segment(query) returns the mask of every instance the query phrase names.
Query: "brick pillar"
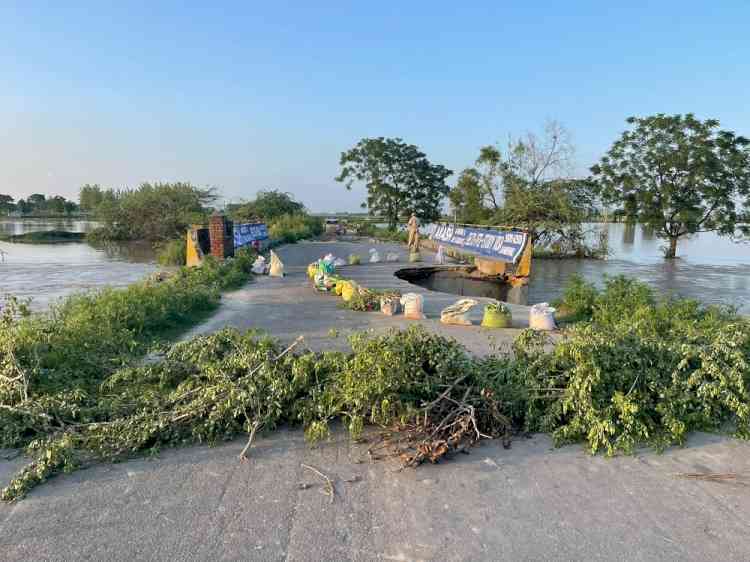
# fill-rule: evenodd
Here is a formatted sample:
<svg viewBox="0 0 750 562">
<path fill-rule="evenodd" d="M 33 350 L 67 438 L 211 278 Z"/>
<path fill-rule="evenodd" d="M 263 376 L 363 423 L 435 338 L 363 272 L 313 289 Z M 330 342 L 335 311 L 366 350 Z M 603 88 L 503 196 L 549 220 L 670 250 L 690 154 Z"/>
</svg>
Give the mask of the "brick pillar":
<svg viewBox="0 0 750 562">
<path fill-rule="evenodd" d="M 233 223 L 227 220 L 225 216 L 217 211 L 209 218 L 209 230 L 211 255 L 220 260 L 234 255 Z"/>
</svg>

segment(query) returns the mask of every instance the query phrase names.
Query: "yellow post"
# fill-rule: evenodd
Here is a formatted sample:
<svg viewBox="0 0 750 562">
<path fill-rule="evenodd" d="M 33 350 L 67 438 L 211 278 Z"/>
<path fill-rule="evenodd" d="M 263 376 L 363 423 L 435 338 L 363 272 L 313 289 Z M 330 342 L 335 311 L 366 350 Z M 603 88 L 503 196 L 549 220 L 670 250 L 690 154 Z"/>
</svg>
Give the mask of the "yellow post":
<svg viewBox="0 0 750 562">
<path fill-rule="evenodd" d="M 203 259 L 203 254 L 198 241 L 198 230 L 201 225 L 194 225 L 187 231 L 186 238 L 186 264 L 190 267 L 201 266 Z"/>
</svg>

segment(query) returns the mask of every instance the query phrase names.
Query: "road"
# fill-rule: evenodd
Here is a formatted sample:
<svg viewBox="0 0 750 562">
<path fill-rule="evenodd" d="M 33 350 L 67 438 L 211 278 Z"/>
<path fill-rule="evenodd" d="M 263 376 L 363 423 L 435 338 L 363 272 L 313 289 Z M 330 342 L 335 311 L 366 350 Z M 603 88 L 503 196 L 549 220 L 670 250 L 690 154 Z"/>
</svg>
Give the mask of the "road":
<svg viewBox="0 0 750 562">
<path fill-rule="evenodd" d="M 245 439 L 210 448 L 202 446 L 163 451 L 158 457 L 96 467 L 52 479 L 15 505 L 0 504 L 0 560 L 9 562 L 35 560 L 294 560 L 505 560 L 750 561 L 750 443 L 708 434 L 692 434 L 686 448 L 673 448 L 660 455 L 650 451 L 612 459 L 589 456 L 580 445 L 554 448 L 548 435 L 517 438 L 508 450 L 492 441 L 442 464 L 400 471 L 392 460 L 371 461 L 366 453 L 369 444 L 352 444 L 338 427 L 330 440 L 314 448 L 306 444 L 301 429 L 282 428 L 257 440 L 248 463 L 237 461 Z M 291 274 L 282 280 L 264 278 L 228 296 L 215 316 L 191 333 L 203 333 L 228 325 L 263 328 L 286 340 L 303 333 L 310 348 L 346 347 L 345 338 L 328 335 L 332 326 L 344 335 L 355 329 L 383 330 L 407 321 L 340 309 L 335 298 L 315 293 L 303 278 L 304 263 L 331 249 L 324 244 L 300 244 L 279 250 Z M 517 327 L 495 334 L 477 328 L 441 326 L 435 319 L 438 311 L 457 297 L 426 292 L 428 317 L 422 324 L 460 340 L 475 353 L 488 353 L 494 345 L 506 343 L 523 327 L 526 309 L 513 308 Z M 393 263 L 351 269 L 365 285 L 403 287 L 392 281 Z M 7 482 L 24 463 L 21 458 L 0 461 L 0 482 Z M 683 473 L 732 473 L 738 477 L 716 482 L 684 478 Z M 336 492 L 332 503 L 321 478 L 302 465 L 314 466 L 332 479 Z"/>
</svg>

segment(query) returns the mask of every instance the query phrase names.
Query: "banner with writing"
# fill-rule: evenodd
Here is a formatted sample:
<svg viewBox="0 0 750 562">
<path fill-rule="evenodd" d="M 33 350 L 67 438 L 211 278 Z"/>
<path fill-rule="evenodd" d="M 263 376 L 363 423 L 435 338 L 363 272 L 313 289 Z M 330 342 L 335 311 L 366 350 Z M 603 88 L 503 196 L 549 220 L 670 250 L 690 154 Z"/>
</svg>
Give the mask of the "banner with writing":
<svg viewBox="0 0 750 562">
<path fill-rule="evenodd" d="M 490 259 L 511 263 L 515 263 L 523 252 L 528 234 L 522 231 L 485 229 L 468 227 L 450 224 L 436 223 L 429 228 L 429 238 L 435 242 Z"/>
<path fill-rule="evenodd" d="M 238 248 L 268 239 L 268 231 L 266 223 L 254 223 L 238 224 L 234 223 L 234 244 L 235 248 Z"/>
</svg>

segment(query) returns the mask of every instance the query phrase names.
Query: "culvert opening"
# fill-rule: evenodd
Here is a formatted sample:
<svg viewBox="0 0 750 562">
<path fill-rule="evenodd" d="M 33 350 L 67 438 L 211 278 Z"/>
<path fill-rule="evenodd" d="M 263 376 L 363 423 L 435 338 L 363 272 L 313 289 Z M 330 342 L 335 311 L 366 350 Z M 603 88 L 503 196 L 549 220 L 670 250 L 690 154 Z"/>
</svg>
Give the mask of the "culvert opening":
<svg viewBox="0 0 750 562">
<path fill-rule="evenodd" d="M 512 288 L 502 276 L 492 277 L 483 276 L 476 268 L 469 266 L 458 266 L 456 267 L 426 267 L 401 269 L 395 272 L 395 276 L 412 284 L 431 290 L 463 296 L 490 298 L 508 302 L 517 300 L 515 295 L 510 295 Z"/>
</svg>

